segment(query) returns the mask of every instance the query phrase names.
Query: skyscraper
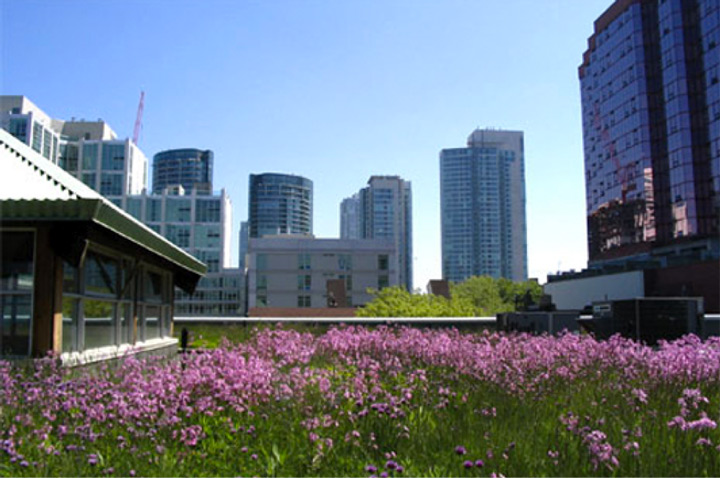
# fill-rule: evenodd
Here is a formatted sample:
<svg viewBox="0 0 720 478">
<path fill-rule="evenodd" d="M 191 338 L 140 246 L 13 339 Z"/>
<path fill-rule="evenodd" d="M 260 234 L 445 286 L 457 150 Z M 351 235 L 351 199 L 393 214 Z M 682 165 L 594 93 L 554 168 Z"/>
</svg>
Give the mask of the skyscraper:
<svg viewBox="0 0 720 478">
<path fill-rule="evenodd" d="M 312 209 L 313 187 L 312 181 L 300 176 L 271 173 L 251 174 L 249 180 L 249 211 L 248 215 L 249 229 L 249 237 L 256 238 L 268 235 L 287 234 L 299 234 L 308 235 L 312 234 Z"/>
<path fill-rule="evenodd" d="M 579 70 L 582 100 L 589 258 L 591 265 L 611 261 L 648 258 L 666 245 L 674 248 L 717 249 L 720 183 L 720 3 L 716 0 L 617 0 L 597 19 Z"/>
<path fill-rule="evenodd" d="M 361 238 L 360 230 L 361 222 L 360 206 L 361 206 L 359 193 L 357 193 L 352 196 L 343 200 L 340 206 L 340 239 L 357 239 Z"/>
<path fill-rule="evenodd" d="M 399 283 L 409 291 L 413 291 L 412 220 L 412 198 L 411 183 L 402 179 L 398 176 L 372 176 L 368 181 L 368 186 L 341 202 L 341 239 L 376 239 L 393 240 L 397 250 L 396 259 L 398 263 L 395 269 L 399 270 Z"/>
<path fill-rule="evenodd" d="M 527 280 L 527 254 L 523 133 L 519 131 L 483 130 L 477 129 L 469 136 L 466 148 L 443 149 L 440 154 L 442 246 L 442 278 L 459 283 L 472 276 L 486 275 L 520 281 Z"/>
<path fill-rule="evenodd" d="M 160 195 L 165 188 L 180 185 L 188 192 L 195 188 L 200 194 L 211 194 L 213 189 L 213 152 L 209 150 L 202 150 L 190 148 L 168 150 L 155 154 L 153 160 L 153 192 Z"/>
</svg>

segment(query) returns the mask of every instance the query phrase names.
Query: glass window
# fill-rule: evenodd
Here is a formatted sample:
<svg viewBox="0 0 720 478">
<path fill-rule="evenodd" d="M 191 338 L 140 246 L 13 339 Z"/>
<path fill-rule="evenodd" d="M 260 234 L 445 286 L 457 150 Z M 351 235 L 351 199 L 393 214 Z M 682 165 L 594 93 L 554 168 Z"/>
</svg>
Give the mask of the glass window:
<svg viewBox="0 0 720 478">
<path fill-rule="evenodd" d="M 29 231 L 1 231 L 0 236 L 0 255 L 1 259 L 0 264 L 0 355 L 11 356 L 27 356 L 30 352 L 30 333 L 32 321 L 32 297 L 34 274 L 34 233 Z"/>
<path fill-rule="evenodd" d="M 379 255 L 378 258 L 378 269 L 381 270 L 388 270 L 389 263 L 388 256 L 389 255 Z"/>
<path fill-rule="evenodd" d="M 65 143 L 60 143 L 60 153 L 59 163 L 61 167 L 70 172 L 76 172 L 78 168 L 78 149 L 77 145 Z"/>
<path fill-rule="evenodd" d="M 219 225 L 205 224 L 197 224 L 194 229 L 195 233 L 194 242 L 194 247 L 199 248 L 220 248 L 220 233 L 221 229 Z"/>
<path fill-rule="evenodd" d="M 352 268 L 352 256 L 349 254 L 340 254 L 338 257 L 338 265 L 340 270 L 351 270 Z"/>
<path fill-rule="evenodd" d="M 166 232 L 165 237 L 179 247 L 186 248 L 190 246 L 190 237 L 191 233 L 189 225 L 178 225 L 168 224 L 166 227 Z"/>
<path fill-rule="evenodd" d="M 127 212 L 135 218 L 141 221 L 142 206 L 142 202 L 140 198 L 127 198 Z"/>
<path fill-rule="evenodd" d="M 298 290 L 307 290 L 307 291 L 311 290 L 311 285 L 312 283 L 311 278 L 312 276 L 308 274 L 303 274 L 305 275 L 298 275 L 297 278 L 298 286 Z"/>
<path fill-rule="evenodd" d="M 83 173 L 82 176 L 82 180 L 84 184 L 93 189 L 97 189 L 96 182 L 96 174 L 94 173 Z"/>
<path fill-rule="evenodd" d="M 97 166 L 98 150 L 98 144 L 94 143 L 90 143 L 88 144 L 83 144 L 82 167 L 83 170 L 96 170 Z"/>
<path fill-rule="evenodd" d="M 102 173 L 101 178 L 100 188 L 99 192 L 103 195 L 110 196 L 118 196 L 123 194 L 123 174 L 112 174 Z"/>
<path fill-rule="evenodd" d="M 84 334 L 85 338 L 84 345 L 84 350 L 115 344 L 115 304 L 109 301 L 89 299 L 83 299 L 84 327 Z"/>
<path fill-rule="evenodd" d="M 102 144 L 102 170 L 111 170 L 122 171 L 124 170 L 125 156 L 125 144 Z"/>
<path fill-rule="evenodd" d="M 196 222 L 220 222 L 220 215 L 221 205 L 219 199 L 202 199 L 196 201 L 196 207 L 195 218 Z"/>
<path fill-rule="evenodd" d="M 302 253 L 304 254 L 298 254 L 298 269 L 303 270 L 310 270 L 311 268 L 311 255 L 306 253 Z"/>
<path fill-rule="evenodd" d="M 163 279 L 160 274 L 150 271 L 146 271 L 144 281 L 144 300 L 155 302 L 162 302 L 164 296 Z"/>
<path fill-rule="evenodd" d="M 79 300 L 69 297 L 63 297 L 62 304 L 62 313 L 63 317 L 62 322 L 62 352 L 69 352 L 77 350 L 78 346 L 77 331 L 78 333 L 78 312 Z"/>
<path fill-rule="evenodd" d="M 145 331 L 144 340 L 147 340 L 160 337 L 161 326 L 160 328 L 161 307 L 157 306 L 145 306 Z"/>
<path fill-rule="evenodd" d="M 33 122 L 32 143 L 32 147 L 35 151 L 39 152 L 41 151 L 42 141 L 43 127 L 37 122 Z"/>
<path fill-rule="evenodd" d="M 307 308 L 311 306 L 311 297 L 307 295 L 300 295 L 302 296 L 298 296 L 297 305 L 299 307 L 303 308 Z"/>
<path fill-rule="evenodd" d="M 85 288 L 87 293 L 116 296 L 118 293 L 118 265 L 115 260 L 90 251 L 86 256 L 84 273 L 85 275 Z"/>
<path fill-rule="evenodd" d="M 389 285 L 389 277 L 386 275 L 382 275 L 378 276 L 378 289 L 382 289 L 388 287 Z"/>
<path fill-rule="evenodd" d="M 27 118 L 11 118 L 9 122 L 8 131 L 9 133 L 17 138 L 24 143 L 27 141 Z"/>
<path fill-rule="evenodd" d="M 256 278 L 256 286 L 257 290 L 263 290 L 267 289 L 267 276 L 265 275 L 258 274 Z"/>
<path fill-rule="evenodd" d="M 168 198 L 166 202 L 166 222 L 190 222 L 191 218 L 191 203 L 189 199 L 172 199 Z"/>
<path fill-rule="evenodd" d="M 267 296 L 264 294 L 258 294 L 256 297 L 256 306 L 259 307 L 266 307 L 267 305 Z"/>
<path fill-rule="evenodd" d="M 257 254 L 256 259 L 256 269 L 259 270 L 263 270 L 267 269 L 267 255 L 265 254 Z"/>
<path fill-rule="evenodd" d="M 151 222 L 158 222 L 162 221 L 162 203 L 160 199 L 147 199 L 146 208 L 146 221 Z"/>
</svg>

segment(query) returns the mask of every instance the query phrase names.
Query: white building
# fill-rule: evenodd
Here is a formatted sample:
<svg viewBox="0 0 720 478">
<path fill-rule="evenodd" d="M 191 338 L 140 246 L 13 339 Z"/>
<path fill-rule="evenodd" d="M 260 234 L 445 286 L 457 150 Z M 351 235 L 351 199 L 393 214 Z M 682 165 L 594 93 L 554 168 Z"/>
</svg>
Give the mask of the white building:
<svg viewBox="0 0 720 478">
<path fill-rule="evenodd" d="M 390 240 L 360 240 L 326 239 L 275 236 L 262 238 L 250 238 L 247 258 L 248 308 L 263 307 L 279 307 L 292 308 L 303 307 L 322 308 L 327 307 L 327 280 L 343 278 L 349 307 L 363 305 L 372 299 L 367 289 L 378 289 L 399 284 L 395 244 Z"/>
</svg>

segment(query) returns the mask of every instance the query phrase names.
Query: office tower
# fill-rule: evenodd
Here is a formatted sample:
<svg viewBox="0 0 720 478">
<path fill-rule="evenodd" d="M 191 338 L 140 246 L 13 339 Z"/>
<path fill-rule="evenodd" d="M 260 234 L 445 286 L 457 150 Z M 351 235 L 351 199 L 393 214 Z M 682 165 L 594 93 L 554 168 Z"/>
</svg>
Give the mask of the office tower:
<svg viewBox="0 0 720 478">
<path fill-rule="evenodd" d="M 153 160 L 153 193 L 160 194 L 165 188 L 181 186 L 185 191 L 189 192 L 195 189 L 200 193 L 211 194 L 213 189 L 213 152 L 209 150 L 202 150 L 190 148 L 168 150 L 155 154 Z"/>
<path fill-rule="evenodd" d="M 398 176 L 372 176 L 368 181 L 367 186 L 351 197 L 344 200 L 341 205 L 341 238 L 380 239 L 393 241 L 397 249 L 396 259 L 398 263 L 396 267 L 399 274 L 399 283 L 409 291 L 413 291 L 412 228 L 412 201 L 411 182 L 403 180 Z"/>
<path fill-rule="evenodd" d="M 477 129 L 469 136 L 466 148 L 443 149 L 440 153 L 442 246 L 442 278 L 458 283 L 472 276 L 486 275 L 498 278 L 502 277 L 517 281 L 527 280 L 527 253 L 523 131 L 483 130 Z"/>
<path fill-rule="evenodd" d="M 295 175 L 265 173 L 263 174 L 251 174 L 249 178 L 249 211 L 248 215 L 249 229 L 249 237 L 256 238 L 268 235 L 289 234 L 301 234 L 308 235 L 312 234 L 312 218 L 313 184 L 311 180 Z"/>
<path fill-rule="evenodd" d="M 246 257 L 248 250 L 249 230 L 249 226 L 248 221 L 242 221 L 240 224 L 240 228 L 239 232 L 240 236 L 239 241 L 239 268 L 244 269 L 246 265 Z"/>
<path fill-rule="evenodd" d="M 343 200 L 340 206 L 340 238 L 345 239 L 358 239 L 361 237 L 360 230 L 361 223 L 360 206 L 360 196 L 358 192 L 352 196 Z"/>
<path fill-rule="evenodd" d="M 652 1 L 615 1 L 597 20 L 579 71 L 581 86 L 589 256 L 591 265 L 632 260 L 643 260 L 690 251 L 691 255 L 717 254 L 720 181 L 720 5 L 717 0 L 658 0 Z"/>
<path fill-rule="evenodd" d="M 391 240 L 316 239 L 308 236 L 250 238 L 248 253 L 248 307 L 317 308 L 328 307 L 328 280 L 344 280 L 346 307 L 360 306 L 372 300 L 373 296 L 368 293 L 368 289 L 379 289 L 399 284 L 395 243 Z"/>
</svg>

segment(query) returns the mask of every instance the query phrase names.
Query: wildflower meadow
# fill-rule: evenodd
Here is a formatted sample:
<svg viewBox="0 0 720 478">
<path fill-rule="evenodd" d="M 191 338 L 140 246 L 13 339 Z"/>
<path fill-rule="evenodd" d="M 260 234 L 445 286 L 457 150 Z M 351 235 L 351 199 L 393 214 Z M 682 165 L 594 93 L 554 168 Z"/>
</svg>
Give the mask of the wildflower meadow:
<svg viewBox="0 0 720 478">
<path fill-rule="evenodd" d="M 241 343 L 224 342 L 218 348 L 169 360 L 127 358 L 118 364 L 83 370 L 63 370 L 53 358 L 36 361 L 30 369 L 0 361 L 0 476 L 362 476 L 720 476 L 720 338 L 704 341 L 692 336 L 652 348 L 617 337 L 604 341 L 570 333 L 559 337 L 493 333 L 462 333 L 454 329 L 333 327 L 320 335 L 279 327 L 259 329 Z"/>
</svg>

